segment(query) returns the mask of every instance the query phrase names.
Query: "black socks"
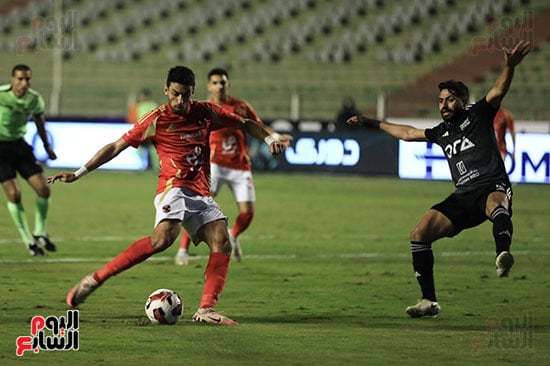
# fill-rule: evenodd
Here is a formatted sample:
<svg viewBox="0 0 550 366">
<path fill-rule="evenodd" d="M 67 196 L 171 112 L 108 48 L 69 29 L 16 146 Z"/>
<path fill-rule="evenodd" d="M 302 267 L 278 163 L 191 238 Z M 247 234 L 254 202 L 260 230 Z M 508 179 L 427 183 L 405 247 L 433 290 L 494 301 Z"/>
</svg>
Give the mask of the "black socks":
<svg viewBox="0 0 550 366">
<path fill-rule="evenodd" d="M 431 243 L 411 242 L 411 249 L 413 261 L 413 266 L 417 280 L 422 290 L 422 298 L 436 302 L 435 287 L 433 274 L 434 258 L 432 250 Z"/>
<path fill-rule="evenodd" d="M 510 251 L 510 249 L 513 231 L 513 227 L 509 212 L 506 208 L 502 206 L 498 206 L 491 214 L 490 219 L 493 224 L 493 234 L 496 246 L 496 253 L 497 257 L 502 251 Z"/>
</svg>

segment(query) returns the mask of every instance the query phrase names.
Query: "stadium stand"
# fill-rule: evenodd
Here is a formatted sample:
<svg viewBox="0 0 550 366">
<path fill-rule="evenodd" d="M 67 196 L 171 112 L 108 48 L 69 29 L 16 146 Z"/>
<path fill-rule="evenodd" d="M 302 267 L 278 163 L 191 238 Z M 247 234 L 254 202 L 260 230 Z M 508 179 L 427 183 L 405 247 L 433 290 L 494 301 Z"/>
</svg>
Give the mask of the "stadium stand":
<svg viewBox="0 0 550 366">
<path fill-rule="evenodd" d="M 546 68 L 541 67 L 548 52 L 550 36 L 550 29 L 546 25 L 550 20 L 550 9 L 547 9 L 536 17 L 530 12 L 523 13 L 524 23 L 507 23 L 506 18 L 502 18 L 504 24 L 496 25 L 488 28 L 488 35 L 472 39 L 470 51 L 430 73 L 424 75 L 395 93 L 388 98 L 388 103 L 397 106 L 392 109 L 392 115 L 404 117 L 409 115 L 410 108 L 415 108 L 417 116 L 431 118 L 438 118 L 438 113 L 427 94 L 435 96 L 437 83 L 452 78 L 464 81 L 471 89 L 471 97 L 480 99 L 489 89 L 500 71 L 503 62 L 503 58 L 500 47 L 511 47 L 521 38 L 531 41 L 535 47 L 527 62 L 523 63 L 517 72 L 514 81 L 513 86 L 504 102 L 509 109 L 519 111 L 520 119 L 539 120 L 547 120 L 548 116 L 545 111 L 548 94 L 544 94 L 550 85 Z M 533 94 L 527 106 L 526 100 L 519 97 L 525 93 Z"/>
<path fill-rule="evenodd" d="M 32 66 L 35 73 L 34 87 L 47 97 L 52 85 L 53 63 L 47 62 L 55 46 L 56 32 L 60 24 L 64 32 L 62 47 L 64 76 L 60 110 L 63 115 L 123 116 L 133 92 L 145 86 L 155 90 L 154 99 L 163 100 L 161 81 L 169 67 L 179 63 L 192 67 L 198 75 L 197 98 L 207 97 L 203 78 L 210 67 L 223 66 L 229 69 L 235 82 L 234 93 L 248 99 L 265 119 L 290 118 L 291 100 L 299 100 L 299 118 L 304 119 L 333 119 L 343 95 L 352 96 L 365 113 L 374 114 L 379 94 L 387 95 L 387 116 L 434 117 L 433 102 L 434 84 L 418 82 L 452 67 L 471 52 L 475 41 L 488 36 L 488 22 L 495 19 L 514 23 L 536 19 L 547 19 L 548 2 L 544 0 L 340 0 L 137 0 L 64 0 L 62 17 L 54 16 L 54 0 L 32 1 L 4 1 L 0 6 L 0 45 L 3 69 L 24 61 Z M 548 53 L 548 39 L 542 36 L 536 39 L 537 50 L 521 68 L 511 93 L 517 90 L 548 100 L 549 88 L 546 68 L 538 60 Z M 456 78 L 466 75 L 473 66 L 476 70 L 464 80 L 472 82 L 472 89 L 477 96 L 493 77 L 494 62 L 477 70 L 478 58 L 470 61 L 465 71 L 458 72 Z M 513 107 L 517 119 L 547 119 L 549 107 L 537 104 Z M 413 85 L 417 99 L 409 98 Z M 535 34 L 540 35 L 544 26 L 537 26 Z M 491 55 L 501 60 L 500 52 Z"/>
</svg>

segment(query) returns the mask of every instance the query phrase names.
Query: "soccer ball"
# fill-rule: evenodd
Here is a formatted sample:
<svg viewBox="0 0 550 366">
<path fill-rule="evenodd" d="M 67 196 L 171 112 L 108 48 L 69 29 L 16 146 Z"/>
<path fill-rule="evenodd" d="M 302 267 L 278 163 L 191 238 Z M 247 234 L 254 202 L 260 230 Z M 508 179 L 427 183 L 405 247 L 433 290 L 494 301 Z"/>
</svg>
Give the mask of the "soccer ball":
<svg viewBox="0 0 550 366">
<path fill-rule="evenodd" d="M 182 317 L 184 305 L 182 299 L 176 292 L 169 289 L 158 289 L 149 295 L 145 304 L 145 312 L 150 321 L 155 324 L 165 324 L 174 325 Z"/>
</svg>

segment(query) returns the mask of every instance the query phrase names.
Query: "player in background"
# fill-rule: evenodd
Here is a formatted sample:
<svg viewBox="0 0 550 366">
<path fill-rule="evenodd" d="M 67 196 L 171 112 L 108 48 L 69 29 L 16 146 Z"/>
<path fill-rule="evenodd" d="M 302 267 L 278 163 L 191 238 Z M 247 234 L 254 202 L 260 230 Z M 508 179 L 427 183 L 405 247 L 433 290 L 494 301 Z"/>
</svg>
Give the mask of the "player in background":
<svg viewBox="0 0 550 366">
<path fill-rule="evenodd" d="M 204 286 L 199 308 L 192 318 L 193 322 L 202 322 L 214 324 L 236 324 L 238 323 L 216 312 L 215 307 L 225 285 L 230 258 L 231 248 L 227 226 L 227 219 L 211 196 L 209 188 L 210 164 L 209 134 L 214 130 L 225 127 L 242 129 L 255 138 L 265 141 L 273 155 L 284 151 L 284 145 L 255 121 L 225 111 L 217 105 L 192 99 L 195 89 L 195 76 L 192 70 L 184 66 L 177 66 L 169 70 L 164 92 L 168 99 L 166 104 L 161 105 L 146 115 L 119 139 L 101 148 L 84 166 L 72 173 L 60 173 L 47 179 L 51 184 L 58 180 L 68 183 L 76 181 L 89 172 L 102 166 L 130 146 L 136 148 L 144 142 L 151 141 L 156 148 L 161 162 L 159 178 L 154 201 L 156 216 L 152 235 L 136 240 L 125 250 L 94 273 L 86 276 L 68 292 L 66 300 L 68 306 L 72 308 L 78 306 L 96 289 L 107 280 L 171 246 L 179 234 L 182 224 L 196 243 L 203 241 L 209 246 L 210 254 L 204 277 Z"/>
<path fill-rule="evenodd" d="M 505 138 L 507 130 L 511 133 L 512 146 L 510 153 L 513 163 L 515 160 L 515 148 L 516 144 L 515 140 L 516 136 L 514 123 L 514 119 L 512 113 L 506 109 L 500 108 L 495 116 L 494 121 L 494 127 L 497 143 L 502 158 L 504 161 L 508 152 L 506 140 Z"/>
<path fill-rule="evenodd" d="M 0 86 L 0 180 L 7 199 L 7 208 L 24 243 L 32 256 L 43 256 L 44 252 L 40 245 L 49 251 L 56 251 L 56 247 L 51 241 L 46 231 L 47 216 L 50 204 L 50 189 L 47 183 L 41 166 L 34 155 L 32 147 L 23 139 L 27 131 L 27 122 L 30 116 L 37 126 L 37 133 L 42 142 L 49 159 L 55 160 L 57 157 L 49 142 L 45 126 L 45 104 L 41 95 L 31 88 L 32 73 L 30 67 L 24 64 L 17 64 L 12 69 L 10 83 Z M 37 195 L 35 203 L 34 231 L 31 233 L 22 202 L 21 188 L 16 177 L 17 172 L 25 179 Z"/>
<path fill-rule="evenodd" d="M 134 124 L 144 115 L 149 112 L 153 109 L 159 105 L 152 99 L 152 94 L 150 89 L 144 88 L 138 94 L 135 101 L 129 108 L 126 115 L 126 122 Z"/>
<path fill-rule="evenodd" d="M 453 237 L 465 229 L 477 226 L 489 219 L 493 225 L 493 236 L 496 246 L 496 269 L 498 277 L 507 277 L 514 263 L 514 259 L 510 251 L 513 229 L 511 218 L 512 214 L 512 189 L 497 147 L 493 126 L 493 119 L 512 82 L 515 68 L 530 51 L 531 47 L 528 42 L 521 41 L 511 50 L 504 48 L 504 65 L 503 70 L 486 96 L 473 105 L 468 107 L 469 90 L 462 82 L 451 80 L 439 84 L 438 106 L 443 122 L 433 128 L 419 129 L 411 126 L 372 119 L 362 116 L 354 116 L 347 122 L 381 130 L 393 137 L 407 141 L 431 141 L 441 146 L 447 159 L 456 190 L 444 200 L 427 211 L 410 234 L 410 240 L 414 271 L 422 292 L 422 298 L 417 304 L 406 308 L 407 314 L 412 317 L 435 316 L 442 310 L 437 300 L 433 273 L 434 259 L 431 244 L 442 237 Z"/>
<path fill-rule="evenodd" d="M 158 106 L 158 103 L 152 99 L 152 95 L 151 90 L 144 88 L 138 94 L 134 103 L 129 108 L 126 115 L 126 122 L 131 123 L 136 123 L 146 114 Z M 142 160 L 146 164 L 148 168 L 152 168 L 155 172 L 159 172 L 159 162 L 158 157 L 154 148 L 150 143 L 142 144 L 138 149 L 138 154 Z"/>
<path fill-rule="evenodd" d="M 242 257 L 242 250 L 238 239 L 239 235 L 248 228 L 254 216 L 254 204 L 256 198 L 246 133 L 242 130 L 237 130 L 233 128 L 224 128 L 210 133 L 211 163 L 211 194 L 215 197 L 226 182 L 231 190 L 237 204 L 239 213 L 229 235 L 234 257 L 239 262 Z M 208 74 L 207 88 L 210 94 L 209 102 L 220 105 L 226 111 L 231 112 L 246 118 L 252 119 L 262 125 L 262 121 L 249 103 L 229 95 L 230 82 L 227 70 L 220 68 L 214 68 Z M 182 235 L 180 246 L 175 257 L 175 263 L 179 265 L 188 265 L 190 238 L 185 230 Z M 291 135 L 279 135 L 269 128 L 264 127 L 288 147 L 292 139 Z"/>
</svg>

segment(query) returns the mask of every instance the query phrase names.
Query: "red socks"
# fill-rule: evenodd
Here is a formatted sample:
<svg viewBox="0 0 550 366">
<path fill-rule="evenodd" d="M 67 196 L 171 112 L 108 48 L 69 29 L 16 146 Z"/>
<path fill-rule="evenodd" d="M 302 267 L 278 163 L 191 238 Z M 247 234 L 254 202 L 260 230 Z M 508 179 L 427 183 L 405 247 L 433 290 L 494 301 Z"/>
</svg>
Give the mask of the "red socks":
<svg viewBox="0 0 550 366">
<path fill-rule="evenodd" d="M 146 237 L 137 240 L 115 258 L 110 261 L 103 267 L 94 273 L 94 279 L 100 284 L 109 278 L 142 262 L 154 254 L 155 250 L 151 242 L 151 237 Z M 200 308 L 214 307 L 218 300 L 224 288 L 228 271 L 230 256 L 224 253 L 211 253 L 209 259 L 205 272 L 205 280 L 203 292 L 200 304 Z"/>
<path fill-rule="evenodd" d="M 94 279 L 100 284 L 109 278 L 125 270 L 130 268 L 136 264 L 141 263 L 155 253 L 154 247 L 152 245 L 151 236 L 143 238 L 137 240 L 115 258 L 110 261 L 103 267 L 94 273 Z"/>
<path fill-rule="evenodd" d="M 231 231 L 231 235 L 234 237 L 238 237 L 244 230 L 246 230 L 252 221 L 254 214 L 254 212 L 247 212 L 245 213 L 241 213 L 237 216 L 236 221 Z"/>
<path fill-rule="evenodd" d="M 223 290 L 226 280 L 230 257 L 228 254 L 222 253 L 211 253 L 209 259 L 205 272 L 205 282 L 200 304 L 200 308 L 214 307 L 218 300 Z"/>
</svg>

